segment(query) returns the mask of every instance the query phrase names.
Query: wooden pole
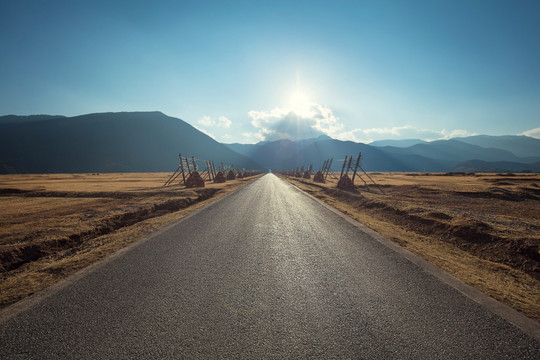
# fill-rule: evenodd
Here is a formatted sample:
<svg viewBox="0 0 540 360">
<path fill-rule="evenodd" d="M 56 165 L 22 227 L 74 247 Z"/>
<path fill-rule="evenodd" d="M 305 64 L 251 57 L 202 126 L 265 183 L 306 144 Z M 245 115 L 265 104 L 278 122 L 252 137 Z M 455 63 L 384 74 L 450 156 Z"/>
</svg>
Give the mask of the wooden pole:
<svg viewBox="0 0 540 360">
<path fill-rule="evenodd" d="M 183 164 L 183 160 L 180 154 L 180 164 L 183 180 L 184 186 L 186 182 L 185 172 Z"/>
<path fill-rule="evenodd" d="M 212 173 L 212 176 L 215 182 L 216 173 L 213 161 L 209 161 Z"/>
<path fill-rule="evenodd" d="M 192 171 L 191 172 L 191 168 L 190 166 L 188 157 L 185 157 L 185 161 L 188 171 L 189 175 L 191 175 Z"/>
<path fill-rule="evenodd" d="M 340 180 L 343 176 L 343 172 L 344 172 L 348 157 L 349 156 L 346 156 L 343 164 L 340 176 Z"/>
<path fill-rule="evenodd" d="M 331 169 L 331 166 L 333 161 L 333 157 L 331 158 L 330 159 L 330 160 L 327 166 L 325 177 L 325 181 L 326 181 L 328 174 Z"/>
<path fill-rule="evenodd" d="M 354 183 L 354 181 L 357 171 L 360 161 L 361 155 L 361 151 L 358 156 L 354 170 L 354 171 L 352 179 L 353 185 Z"/>
<path fill-rule="evenodd" d="M 206 165 L 207 173 L 208 173 L 208 177 L 210 181 L 213 181 L 212 174 L 211 170 L 210 163 L 209 161 L 205 161 Z"/>
<path fill-rule="evenodd" d="M 378 187 L 382 194 L 386 195 L 382 188 L 366 173 L 364 169 L 360 166 L 360 167 L 364 173 L 373 183 L 374 184 Z"/>
<path fill-rule="evenodd" d="M 168 180 L 166 182 L 164 185 L 165 186 L 167 186 L 171 181 L 180 168 L 181 167 L 178 167 Z"/>
</svg>

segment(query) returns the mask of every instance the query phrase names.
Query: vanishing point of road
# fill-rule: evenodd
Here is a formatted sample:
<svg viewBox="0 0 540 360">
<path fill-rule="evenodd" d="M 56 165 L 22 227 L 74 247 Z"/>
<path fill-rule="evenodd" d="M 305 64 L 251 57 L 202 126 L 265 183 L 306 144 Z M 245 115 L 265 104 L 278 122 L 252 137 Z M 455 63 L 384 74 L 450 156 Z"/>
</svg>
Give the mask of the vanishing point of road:
<svg viewBox="0 0 540 360">
<path fill-rule="evenodd" d="M 261 178 L 102 263 L 10 317 L 0 321 L 0 359 L 96 358 L 139 359 L 221 358 L 316 358 L 383 359 L 404 358 L 427 359 L 536 359 L 540 358 L 540 342 L 411 262 L 358 227 L 271 173 Z"/>
</svg>

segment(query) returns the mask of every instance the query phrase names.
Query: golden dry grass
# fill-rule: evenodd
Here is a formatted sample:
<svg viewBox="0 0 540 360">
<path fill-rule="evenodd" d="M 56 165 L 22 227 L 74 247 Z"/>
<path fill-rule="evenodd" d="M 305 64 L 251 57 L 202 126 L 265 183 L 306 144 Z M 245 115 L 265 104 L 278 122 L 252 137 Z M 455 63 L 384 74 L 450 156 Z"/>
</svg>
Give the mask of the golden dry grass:
<svg viewBox="0 0 540 360">
<path fill-rule="evenodd" d="M 310 180 L 288 177 L 284 177 L 298 187 L 341 211 L 460 279 L 532 318 L 540 321 L 540 176 L 535 174 L 479 174 L 475 176 L 467 175 L 383 173 L 368 173 L 382 190 L 384 195 L 364 174 L 363 178 L 370 186 L 366 187 L 360 178 L 355 180 L 359 192 L 344 192 L 336 189 L 337 180 L 329 177 L 324 185 Z"/>
<path fill-rule="evenodd" d="M 114 252 L 164 226 L 258 178 L 258 176 L 230 181 L 220 184 L 207 183 L 206 188 L 186 189 L 181 185 L 162 186 L 171 173 L 134 173 L 130 174 L 102 174 L 0 175 L 0 265 L 0 308 L 43 289 L 63 278 Z"/>
</svg>

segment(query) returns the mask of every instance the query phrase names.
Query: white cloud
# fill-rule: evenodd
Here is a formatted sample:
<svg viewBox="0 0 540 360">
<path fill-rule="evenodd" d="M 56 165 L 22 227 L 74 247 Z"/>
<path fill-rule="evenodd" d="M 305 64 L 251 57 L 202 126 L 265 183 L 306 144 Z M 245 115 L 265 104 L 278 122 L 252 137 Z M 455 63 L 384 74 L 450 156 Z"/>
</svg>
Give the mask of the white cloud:
<svg viewBox="0 0 540 360">
<path fill-rule="evenodd" d="M 383 135 L 384 134 L 397 136 L 401 136 L 401 134 L 405 131 L 403 130 L 408 130 L 412 129 L 412 126 L 408 125 L 404 126 L 388 128 L 373 128 L 361 130 L 364 134 L 368 135 L 373 134 L 379 134 Z"/>
<path fill-rule="evenodd" d="M 244 139 L 244 143 L 250 144 L 254 143 L 265 140 L 263 139 L 261 139 L 258 135 L 260 134 L 256 133 L 244 132 L 240 135 L 242 135 Z"/>
<path fill-rule="evenodd" d="M 461 129 L 449 130 L 444 129 L 440 131 L 441 137 L 434 140 L 444 139 L 444 140 L 453 138 L 458 137 L 464 137 L 478 135 L 475 133 L 471 133 L 466 130 Z"/>
<path fill-rule="evenodd" d="M 540 139 L 540 127 L 538 128 L 536 128 L 525 131 L 518 135 L 523 135 L 535 138 Z"/>
<path fill-rule="evenodd" d="M 406 125 L 391 127 L 371 128 L 346 130 L 342 124 L 329 107 L 314 103 L 310 103 L 303 109 L 292 109 L 284 107 L 277 107 L 269 111 L 259 111 L 253 110 L 247 113 L 251 119 L 251 123 L 258 131 L 254 134 L 250 134 L 250 138 L 255 137 L 260 140 L 273 141 L 279 139 L 289 139 L 293 140 L 310 138 L 314 138 L 324 134 L 339 140 L 369 143 L 376 140 L 397 139 L 419 139 L 429 141 L 477 135 L 462 129 L 441 130 L 419 129 L 411 125 Z M 530 131 L 540 131 L 540 129 L 534 129 Z"/>
<path fill-rule="evenodd" d="M 311 103 L 302 109 L 294 109 L 277 107 L 269 111 L 261 111 L 253 110 L 248 112 L 248 116 L 252 119 L 251 124 L 259 131 L 254 135 L 261 140 L 271 141 L 281 139 L 289 139 L 294 140 L 312 138 L 325 134 L 331 136 L 343 128 L 343 126 L 330 108 L 315 103 Z"/>
<path fill-rule="evenodd" d="M 198 120 L 198 122 L 200 125 L 207 126 L 213 126 L 213 122 L 211 118 L 208 116 L 203 116 L 202 118 Z"/>
<path fill-rule="evenodd" d="M 232 124 L 231 120 L 224 116 L 219 116 L 216 121 L 210 117 L 205 115 L 202 118 L 198 120 L 198 124 L 208 127 L 215 127 L 230 128 L 231 124 Z"/>
<path fill-rule="evenodd" d="M 369 143 L 377 140 L 398 139 L 419 139 L 429 141 L 448 139 L 456 137 L 463 137 L 477 135 L 462 129 L 447 130 L 445 129 L 440 130 L 418 129 L 410 125 L 404 125 L 404 126 L 362 129 L 360 128 L 336 133 L 333 137 L 340 140 L 348 140 L 358 142 Z"/>
<path fill-rule="evenodd" d="M 344 141 L 348 141 L 361 142 L 368 143 L 373 141 L 373 139 L 369 138 L 364 132 L 364 130 L 360 129 L 352 129 L 354 130 L 340 132 L 332 136 L 333 138 Z M 364 136 L 361 135 L 364 134 Z"/>
<path fill-rule="evenodd" d="M 216 124 L 218 127 L 229 128 L 231 128 L 230 127 L 232 123 L 227 117 L 223 116 L 219 116 L 217 121 Z"/>
<path fill-rule="evenodd" d="M 200 131 L 209 136 L 215 140 L 216 140 L 216 138 L 213 134 L 202 128 L 200 128 L 196 126 L 194 126 L 196 129 Z"/>
<path fill-rule="evenodd" d="M 416 128 L 412 125 L 406 125 L 390 127 L 346 129 L 330 108 L 316 103 L 308 103 L 302 108 L 277 107 L 268 111 L 253 110 L 248 112 L 252 125 L 257 129 L 257 133 L 243 133 L 244 136 L 251 139 L 256 138 L 262 141 L 272 141 L 280 139 L 289 139 L 293 140 L 314 138 L 324 134 L 338 140 L 368 143 L 378 140 L 397 139 L 418 139 L 430 141 L 478 135 L 463 129 L 437 130 Z M 522 134 L 537 134 L 532 136 L 540 137 L 540 128 L 527 131 Z"/>
</svg>

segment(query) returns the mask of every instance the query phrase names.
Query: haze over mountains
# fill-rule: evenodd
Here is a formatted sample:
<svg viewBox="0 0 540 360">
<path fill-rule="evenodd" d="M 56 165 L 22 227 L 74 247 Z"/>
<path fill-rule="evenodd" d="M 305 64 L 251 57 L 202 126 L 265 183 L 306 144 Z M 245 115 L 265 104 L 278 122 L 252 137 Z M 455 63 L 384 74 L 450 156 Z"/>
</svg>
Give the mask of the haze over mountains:
<svg viewBox="0 0 540 360">
<path fill-rule="evenodd" d="M 160 112 L 125 112 L 121 113 L 100 113 L 71 117 L 42 115 L 28 116 L 0 116 L 0 173 L 70 173 L 93 172 L 140 172 L 173 171 L 178 163 L 178 153 L 198 158 L 248 169 L 288 169 L 298 166 L 312 164 L 315 169 L 319 168 L 325 159 L 332 157 L 336 160 L 363 152 L 362 165 L 366 171 L 457 171 L 480 172 L 527 171 L 540 172 L 540 139 L 523 136 L 476 136 L 428 142 L 420 140 L 397 140 L 379 141 L 367 144 L 336 140 L 326 136 L 299 141 L 283 140 L 253 144 L 221 144 L 182 120 L 168 116 Z M 333 170 L 339 170 L 340 164 L 335 160 Z"/>
</svg>

